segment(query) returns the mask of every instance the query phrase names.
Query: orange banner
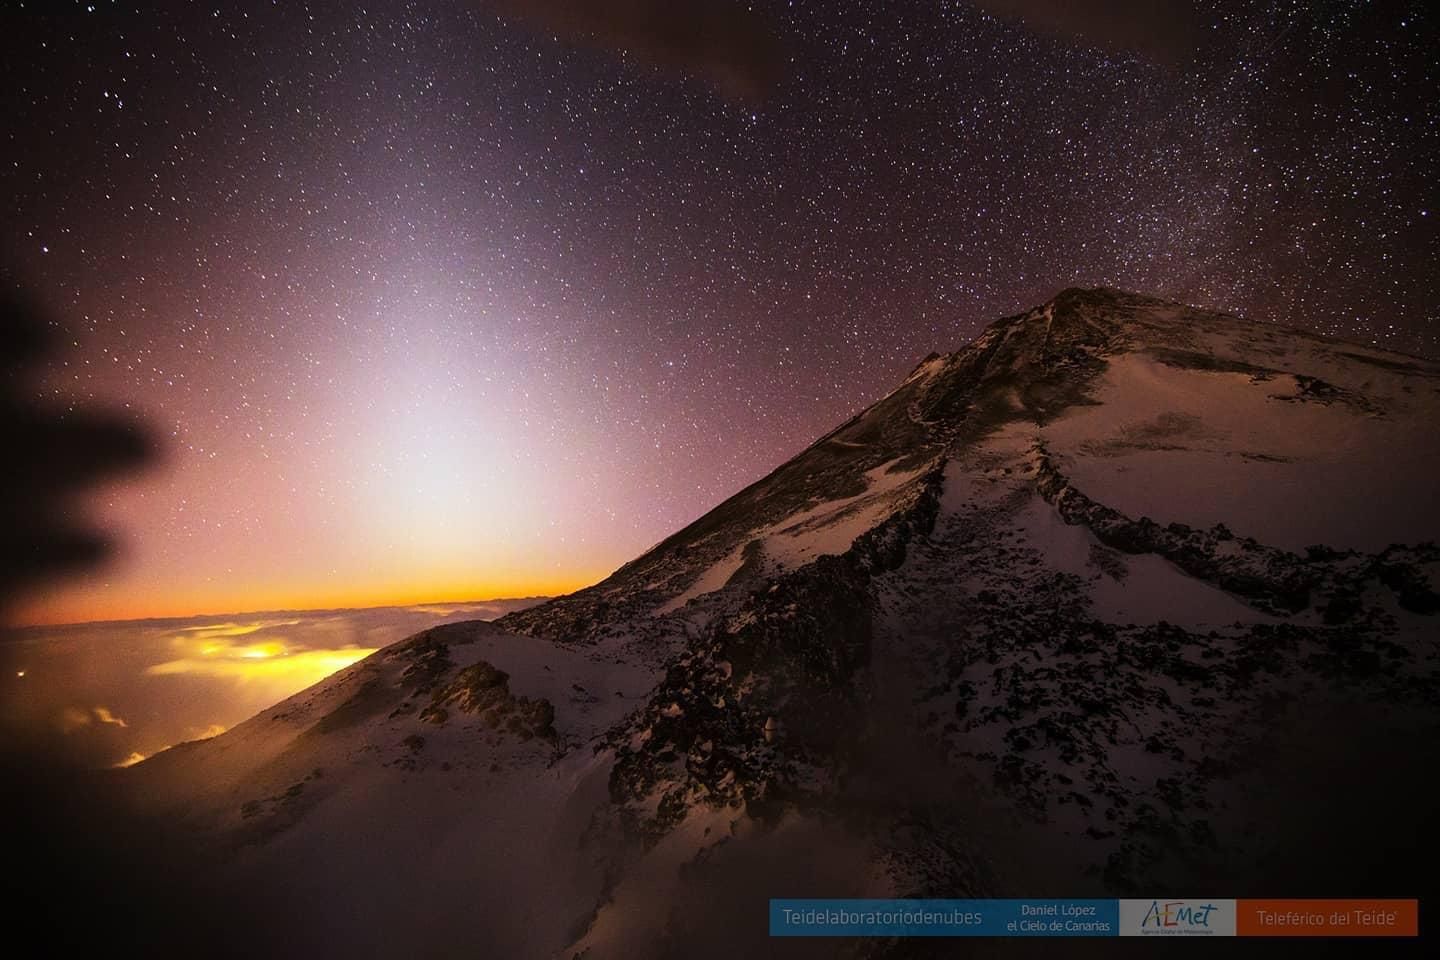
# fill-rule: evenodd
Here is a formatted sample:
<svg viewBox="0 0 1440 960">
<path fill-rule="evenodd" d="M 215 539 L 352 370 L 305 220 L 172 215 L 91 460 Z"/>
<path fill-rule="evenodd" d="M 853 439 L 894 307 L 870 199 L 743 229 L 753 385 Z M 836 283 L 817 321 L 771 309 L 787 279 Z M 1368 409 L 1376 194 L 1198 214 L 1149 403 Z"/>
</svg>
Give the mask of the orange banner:
<svg viewBox="0 0 1440 960">
<path fill-rule="evenodd" d="M 1265 899 L 1267 900 L 1237 900 L 1236 934 L 1240 936 L 1387 937 L 1418 937 L 1418 901 L 1414 899 Z"/>
</svg>

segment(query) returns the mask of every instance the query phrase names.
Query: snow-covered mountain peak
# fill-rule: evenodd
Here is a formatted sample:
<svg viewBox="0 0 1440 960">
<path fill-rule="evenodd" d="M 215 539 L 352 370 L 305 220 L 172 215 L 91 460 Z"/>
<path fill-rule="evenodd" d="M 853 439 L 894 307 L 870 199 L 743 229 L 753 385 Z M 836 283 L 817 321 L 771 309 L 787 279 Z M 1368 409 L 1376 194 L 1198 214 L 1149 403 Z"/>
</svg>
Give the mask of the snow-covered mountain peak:
<svg viewBox="0 0 1440 960">
<path fill-rule="evenodd" d="M 1115 290 L 1069 289 L 1038 308 L 992 323 L 962 349 L 925 358 L 895 389 L 778 468 L 592 587 L 489 624 L 442 627 L 385 650 L 213 740 L 171 751 L 126 772 L 135 793 L 229 853 L 239 882 L 285 885 L 318 913 L 316 941 L 287 944 L 291 952 L 453 953 L 458 942 L 495 956 L 654 957 L 722 941 L 732 953 L 763 944 L 768 896 L 1027 896 L 1046 889 L 1103 895 L 1153 886 L 1332 895 L 1372 869 L 1397 884 L 1414 851 L 1368 829 L 1376 822 L 1424 822 L 1408 777 L 1407 745 L 1434 741 L 1440 672 L 1440 510 L 1432 491 L 1440 469 L 1440 364 Z M 1366 836 L 1366 848 L 1319 859 L 1309 853 L 1318 834 Z M 1225 884 L 1234 875 L 1258 878 L 1256 891 Z M 337 894 L 336 872 L 358 879 Z"/>
</svg>

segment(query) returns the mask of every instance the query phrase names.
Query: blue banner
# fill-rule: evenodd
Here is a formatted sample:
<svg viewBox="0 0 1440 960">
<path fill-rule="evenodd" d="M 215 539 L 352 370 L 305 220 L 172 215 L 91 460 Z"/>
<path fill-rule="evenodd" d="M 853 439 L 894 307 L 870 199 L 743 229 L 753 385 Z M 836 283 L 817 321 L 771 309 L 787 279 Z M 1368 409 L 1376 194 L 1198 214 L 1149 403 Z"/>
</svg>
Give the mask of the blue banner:
<svg viewBox="0 0 1440 960">
<path fill-rule="evenodd" d="M 833 936 L 854 937 L 954 937 L 973 936 L 996 937 L 1034 936 L 1038 937 L 1115 936 L 1119 935 L 1119 904 L 1117 900 L 1009 899 L 960 900 L 956 899 L 771 899 L 769 935 L 797 937 Z"/>
</svg>

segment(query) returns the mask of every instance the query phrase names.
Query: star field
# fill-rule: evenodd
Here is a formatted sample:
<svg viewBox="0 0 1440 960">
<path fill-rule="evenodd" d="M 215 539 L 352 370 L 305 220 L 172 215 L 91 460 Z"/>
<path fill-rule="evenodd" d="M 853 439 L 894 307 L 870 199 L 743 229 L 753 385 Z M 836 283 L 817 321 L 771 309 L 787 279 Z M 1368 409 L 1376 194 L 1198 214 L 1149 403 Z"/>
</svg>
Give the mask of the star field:
<svg viewBox="0 0 1440 960">
<path fill-rule="evenodd" d="M 1432 356 L 1439 352 L 1437 10 L 1429 3 L 1200 3 L 1181 60 L 1037 29 L 965 3 L 759 3 L 784 49 L 784 70 L 763 99 L 727 98 L 705 80 L 517 26 L 480 3 L 126 5 L 19 4 L 3 15 L 5 282 L 23 286 L 58 318 L 69 346 L 34 389 L 47 404 L 102 403 L 142 415 L 166 441 L 164 468 L 106 494 L 96 508 L 127 544 L 119 563 L 42 601 L 31 616 L 54 620 L 543 593 L 590 583 L 778 464 L 896 384 L 926 353 L 957 349 L 987 323 L 1074 285 L 1112 285 Z"/>
</svg>

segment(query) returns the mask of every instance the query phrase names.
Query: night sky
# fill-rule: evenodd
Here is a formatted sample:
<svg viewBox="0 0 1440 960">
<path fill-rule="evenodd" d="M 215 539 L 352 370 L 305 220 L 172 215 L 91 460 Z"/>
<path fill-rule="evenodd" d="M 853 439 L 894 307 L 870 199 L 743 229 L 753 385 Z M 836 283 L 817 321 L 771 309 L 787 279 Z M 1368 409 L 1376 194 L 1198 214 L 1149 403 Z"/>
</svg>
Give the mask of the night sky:
<svg viewBox="0 0 1440 960">
<path fill-rule="evenodd" d="M 123 4 L 6 3 L 0 183 L 6 287 L 28 291 L 64 329 L 64 348 L 32 390 L 52 407 L 92 403 L 145 417 L 164 443 L 164 465 L 97 498 L 92 510 L 125 544 L 116 564 L 35 601 L 27 618 L 48 621 L 537 594 L 590 583 L 769 470 L 893 386 L 928 352 L 958 349 L 987 321 L 1037 304 L 1068 285 L 1112 285 L 1432 356 L 1439 353 L 1440 8 L 1432 3 L 1119 4 L 1123 15 L 1070 17 L 1044 0 L 977 0 L 973 3 L 765 3 L 711 17 L 728 28 L 721 51 L 627 36 L 475 2 Z"/>
</svg>

